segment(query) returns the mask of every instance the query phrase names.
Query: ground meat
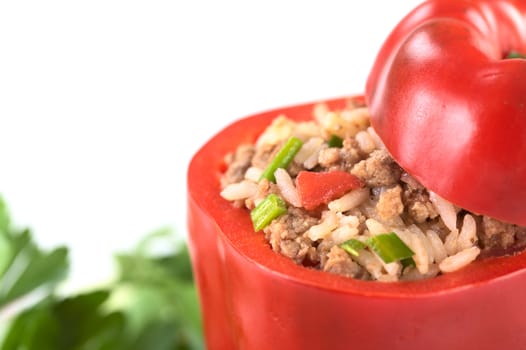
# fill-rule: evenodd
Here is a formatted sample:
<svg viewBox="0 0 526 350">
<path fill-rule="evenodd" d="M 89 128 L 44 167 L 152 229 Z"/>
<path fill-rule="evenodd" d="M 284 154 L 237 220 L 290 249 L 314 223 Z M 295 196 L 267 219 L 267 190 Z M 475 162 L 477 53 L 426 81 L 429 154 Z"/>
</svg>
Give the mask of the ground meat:
<svg viewBox="0 0 526 350">
<path fill-rule="evenodd" d="M 402 188 L 398 185 L 382 192 L 376 205 L 376 209 L 378 213 L 382 219 L 387 220 L 392 219 L 401 214 L 404 210 L 404 206 L 401 198 Z"/>
<path fill-rule="evenodd" d="M 484 250 L 500 254 L 504 251 L 513 250 L 524 247 L 526 244 L 526 228 L 507 223 L 501 222 L 486 216 L 483 216 L 480 224 L 481 228 L 478 231 L 478 236 L 481 246 Z"/>
<path fill-rule="evenodd" d="M 295 177 L 299 174 L 300 171 L 305 170 L 305 167 L 301 164 L 299 164 L 294 161 L 292 161 L 286 169 L 290 176 L 294 178 Z"/>
<path fill-rule="evenodd" d="M 315 267 L 319 266 L 320 257 L 319 256 L 317 249 L 317 247 L 313 245 L 309 249 L 302 263 L 304 266 L 311 267 Z"/>
<path fill-rule="evenodd" d="M 404 191 L 403 189 L 402 199 L 406 209 L 405 211 L 407 218 L 411 221 L 419 224 L 431 219 L 437 218 L 438 214 L 434 206 L 429 199 L 429 194 L 426 189 L 417 183 L 418 185 L 411 183 L 403 183 Z"/>
<path fill-rule="evenodd" d="M 320 242 L 318 242 L 317 248 L 317 252 L 319 259 L 320 268 L 323 268 L 326 264 L 329 258 L 328 254 L 334 245 L 334 244 L 335 243 L 330 240 L 323 240 Z"/>
<path fill-rule="evenodd" d="M 323 148 L 319 153 L 318 157 L 318 161 L 319 165 L 323 167 L 328 168 L 336 164 L 340 161 L 340 149 L 332 147 L 327 147 L 329 148 Z"/>
<path fill-rule="evenodd" d="M 267 165 L 279 149 L 281 145 L 271 144 L 263 144 L 256 150 L 252 159 L 252 166 L 261 169 L 265 169 Z"/>
<path fill-rule="evenodd" d="M 376 150 L 370 154 L 370 157 L 357 163 L 350 172 L 365 182 L 368 187 L 376 187 L 391 186 L 397 184 L 400 178 L 402 170 L 393 160 L 386 150 Z"/>
<path fill-rule="evenodd" d="M 319 219 L 308 215 L 307 213 L 300 209 L 291 207 L 286 214 L 273 221 L 264 231 L 266 236 L 274 251 L 278 252 L 294 260 L 298 263 L 302 263 L 306 256 L 310 254 L 309 259 L 312 259 L 312 254 L 313 244 L 303 233 L 310 227 L 318 223 Z"/>
<path fill-rule="evenodd" d="M 255 203 L 260 201 L 264 199 L 267 195 L 272 193 L 277 194 L 279 193 L 279 189 L 276 184 L 272 183 L 267 179 L 263 179 L 256 184 L 258 185 L 256 194 L 252 197 L 247 198 L 244 202 L 245 206 L 250 210 L 255 207 Z M 234 206 L 236 203 L 234 201 Z"/>
<path fill-rule="evenodd" d="M 237 148 L 236 153 L 231 153 L 227 156 L 225 160 L 228 166 L 228 168 L 221 180 L 221 184 L 223 188 L 229 184 L 238 182 L 243 181 L 246 170 L 250 167 L 253 157 L 255 153 L 255 147 L 251 145 L 242 145 Z"/>
<path fill-rule="evenodd" d="M 341 160 L 338 168 L 345 171 L 350 171 L 356 163 L 360 162 L 364 157 L 364 155 L 359 146 L 357 142 L 354 138 L 346 138 L 343 142 L 343 147 L 339 149 L 341 155 L 339 155 Z"/>
<path fill-rule="evenodd" d="M 330 250 L 327 255 L 327 259 L 323 268 L 324 271 L 345 276 L 354 278 L 358 278 L 364 275 L 363 269 L 355 262 L 352 259 L 348 253 L 344 250 L 335 245 Z"/>
<path fill-rule="evenodd" d="M 306 257 L 309 253 L 311 249 L 315 249 L 310 245 L 310 241 L 305 238 L 300 236 L 293 240 L 281 240 L 279 244 L 279 252 L 283 255 L 293 260 L 298 264 L 302 264 Z"/>
<path fill-rule="evenodd" d="M 287 214 L 283 220 L 287 224 L 287 229 L 295 235 L 299 235 L 304 233 L 308 229 L 312 226 L 319 223 L 319 219 L 315 217 L 310 216 L 303 210 L 299 208 L 290 207 Z"/>
</svg>

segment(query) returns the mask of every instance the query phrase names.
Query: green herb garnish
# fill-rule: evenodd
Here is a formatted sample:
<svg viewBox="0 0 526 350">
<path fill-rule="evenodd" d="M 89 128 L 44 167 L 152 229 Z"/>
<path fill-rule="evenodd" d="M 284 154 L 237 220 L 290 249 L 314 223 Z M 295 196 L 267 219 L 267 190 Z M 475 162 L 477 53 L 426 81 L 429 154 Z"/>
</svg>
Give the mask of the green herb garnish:
<svg viewBox="0 0 526 350">
<path fill-rule="evenodd" d="M 369 238 L 366 241 L 367 246 L 377 254 L 385 263 L 389 263 L 406 259 L 412 257 L 414 253 L 394 232 L 377 235 Z"/>
<path fill-rule="evenodd" d="M 416 264 L 413 258 L 412 257 L 410 258 L 402 259 L 400 262 L 404 268 L 411 267 L 416 267 Z"/>
<path fill-rule="evenodd" d="M 64 296 L 54 292 L 56 286 L 66 275 L 68 268 L 67 250 L 64 246 L 49 251 L 40 248 L 33 239 L 29 230 L 20 230 L 13 227 L 4 202 L 0 199 L 0 349 L 5 350 L 23 349 L 28 350 L 79 350 L 83 349 L 118 350 L 202 350 L 204 346 L 202 335 L 198 299 L 193 279 L 188 250 L 184 244 L 168 230 L 160 230 L 146 237 L 133 252 L 117 255 L 118 273 L 114 281 L 82 293 Z M 155 253 L 158 246 L 164 247 L 162 255 Z"/>
<path fill-rule="evenodd" d="M 262 174 L 260 180 L 264 178 L 272 182 L 275 182 L 275 178 L 274 173 L 278 168 L 282 168 L 286 169 L 301 148 L 303 144 L 301 140 L 296 137 L 290 137 L 285 143 L 269 164 Z"/>
<path fill-rule="evenodd" d="M 262 201 L 252 210 L 250 214 L 253 225 L 255 231 L 259 231 L 266 227 L 272 220 L 284 214 L 287 210 L 285 202 L 281 198 L 275 194 L 270 194 Z"/>
<path fill-rule="evenodd" d="M 343 139 L 340 137 L 336 135 L 332 135 L 328 142 L 328 146 L 332 148 L 342 148 L 343 146 Z"/>
<path fill-rule="evenodd" d="M 350 239 L 340 244 L 339 247 L 343 249 L 348 253 L 354 256 L 359 256 L 359 251 L 366 248 L 367 247 L 365 243 L 356 239 Z"/>
</svg>

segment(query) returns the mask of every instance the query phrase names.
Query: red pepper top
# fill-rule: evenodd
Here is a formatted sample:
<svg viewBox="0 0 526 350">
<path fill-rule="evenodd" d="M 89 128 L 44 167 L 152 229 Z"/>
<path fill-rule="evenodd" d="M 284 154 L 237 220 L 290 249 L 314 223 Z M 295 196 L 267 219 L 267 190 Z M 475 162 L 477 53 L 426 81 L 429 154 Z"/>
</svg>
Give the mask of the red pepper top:
<svg viewBox="0 0 526 350">
<path fill-rule="evenodd" d="M 401 21 L 388 38 L 377 57 L 367 83 L 366 92 L 373 125 L 394 158 L 403 167 L 428 188 L 457 205 L 472 211 L 520 225 L 526 225 L 526 59 L 503 59 L 511 50 L 526 54 L 526 0 L 436 0 L 423 3 Z"/>
</svg>

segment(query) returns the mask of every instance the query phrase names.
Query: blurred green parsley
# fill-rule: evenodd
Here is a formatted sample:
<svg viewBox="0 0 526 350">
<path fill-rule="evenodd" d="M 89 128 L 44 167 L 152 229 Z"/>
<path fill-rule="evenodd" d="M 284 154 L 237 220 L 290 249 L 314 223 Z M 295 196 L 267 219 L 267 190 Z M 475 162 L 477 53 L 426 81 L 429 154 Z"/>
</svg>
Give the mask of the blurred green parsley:
<svg viewBox="0 0 526 350">
<path fill-rule="evenodd" d="M 66 278 L 68 270 L 68 250 L 63 246 L 50 251 L 41 250 L 32 239 L 30 231 L 14 229 L 5 204 L 0 198 L 0 350 L 145 350 L 195 350 L 204 349 L 198 303 L 187 247 L 169 229 L 161 230 L 145 237 L 133 252 L 117 255 L 118 276 L 116 280 L 104 287 L 75 295 L 61 296 L 56 293 L 57 285 Z"/>
</svg>

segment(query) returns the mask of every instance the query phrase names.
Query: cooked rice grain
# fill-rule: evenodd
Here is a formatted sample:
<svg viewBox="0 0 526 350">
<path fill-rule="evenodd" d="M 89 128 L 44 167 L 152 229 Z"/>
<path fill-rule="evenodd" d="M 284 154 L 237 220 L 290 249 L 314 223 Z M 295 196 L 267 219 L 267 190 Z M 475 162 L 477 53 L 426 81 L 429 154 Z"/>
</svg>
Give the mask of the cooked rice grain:
<svg viewBox="0 0 526 350">
<path fill-rule="evenodd" d="M 255 195 L 259 186 L 255 183 L 250 181 L 242 181 L 240 182 L 227 185 L 221 192 L 220 195 L 227 200 L 232 201 L 244 199 L 248 198 Z"/>
<path fill-rule="evenodd" d="M 339 223 L 338 217 L 337 217 L 336 213 L 329 211 L 324 211 L 322 215 L 322 219 L 320 223 L 311 227 L 307 230 L 306 235 L 313 241 L 317 241 L 324 238 L 330 234 L 334 230 L 338 227 Z"/>
<path fill-rule="evenodd" d="M 309 170 L 305 163 L 308 159 L 313 158 L 317 159 L 320 148 L 324 142 L 323 138 L 319 137 L 312 137 L 307 140 L 302 146 L 299 151 L 294 158 L 294 161 L 299 164 L 303 164 Z"/>
<path fill-rule="evenodd" d="M 245 179 L 251 181 L 255 183 L 257 183 L 261 177 L 262 173 L 263 175 L 263 170 L 252 166 L 247 169 L 244 176 Z"/>
<path fill-rule="evenodd" d="M 277 185 L 283 198 L 286 201 L 296 207 L 301 207 L 302 205 L 299 195 L 288 172 L 284 169 L 278 168 L 274 173 Z"/>
<path fill-rule="evenodd" d="M 427 238 L 431 245 L 433 252 L 433 254 L 434 262 L 439 263 L 443 261 L 447 256 L 447 252 L 443 242 L 435 231 L 429 229 L 426 233 Z"/>
<path fill-rule="evenodd" d="M 367 131 L 361 131 L 356 134 L 356 137 L 355 137 L 359 147 L 364 153 L 368 154 L 375 150 L 377 147 L 373 138 Z"/>
<path fill-rule="evenodd" d="M 444 223 L 451 231 L 455 231 L 457 228 L 457 214 L 453 205 L 433 192 L 429 191 L 429 199 L 434 205 L 442 219 Z"/>
<path fill-rule="evenodd" d="M 366 201 L 369 197 L 369 189 L 365 188 L 359 188 L 361 189 L 356 189 L 346 194 L 338 199 L 331 201 L 328 205 L 329 210 L 336 212 L 345 212 L 355 208 L 359 206 Z"/>
<path fill-rule="evenodd" d="M 476 242 L 478 238 L 476 234 L 477 229 L 476 222 L 472 215 L 466 214 L 463 219 L 462 227 L 459 235 L 458 240 L 459 249 L 466 249 L 473 246 Z"/>
<path fill-rule="evenodd" d="M 446 273 L 455 271 L 460 269 L 464 267 L 475 260 L 480 253 L 480 249 L 474 245 L 473 247 L 463 250 L 454 255 L 448 257 L 442 261 L 439 265 L 440 271 Z"/>
</svg>

